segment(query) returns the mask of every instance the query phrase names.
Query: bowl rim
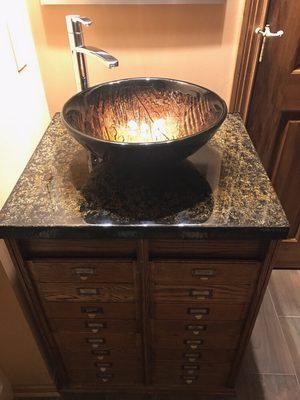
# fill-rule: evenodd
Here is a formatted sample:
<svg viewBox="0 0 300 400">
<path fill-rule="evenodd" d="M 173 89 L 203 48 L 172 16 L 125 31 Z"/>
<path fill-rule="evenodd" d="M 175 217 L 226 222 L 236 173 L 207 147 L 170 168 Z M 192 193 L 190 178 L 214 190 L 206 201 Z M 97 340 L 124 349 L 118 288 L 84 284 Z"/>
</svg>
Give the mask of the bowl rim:
<svg viewBox="0 0 300 400">
<path fill-rule="evenodd" d="M 144 146 L 167 145 L 171 143 L 182 142 L 190 139 L 199 135 L 207 132 L 214 128 L 218 129 L 225 119 L 228 113 L 227 103 L 215 92 L 203 86 L 198 85 L 187 81 L 171 78 L 153 77 L 130 77 L 132 78 L 127 78 L 110 81 L 95 85 L 81 91 L 77 93 L 68 99 L 65 103 L 62 109 L 61 116 L 62 121 L 67 128 L 72 132 L 77 134 L 97 143 L 102 142 L 100 143 L 109 144 L 117 147 L 120 146 L 139 147 Z M 107 140 L 94 137 L 86 134 L 71 126 L 66 120 L 64 116 L 66 109 L 68 105 L 73 99 L 86 92 L 91 91 L 103 86 L 120 84 L 124 82 L 135 81 L 135 80 L 148 81 L 155 80 L 159 80 L 172 82 L 190 85 L 200 89 L 204 89 L 217 98 L 220 102 L 222 106 L 222 112 L 219 118 L 215 122 L 214 124 L 209 126 L 205 129 L 199 132 L 194 133 L 183 137 L 171 140 L 148 142 L 120 142 Z"/>
</svg>

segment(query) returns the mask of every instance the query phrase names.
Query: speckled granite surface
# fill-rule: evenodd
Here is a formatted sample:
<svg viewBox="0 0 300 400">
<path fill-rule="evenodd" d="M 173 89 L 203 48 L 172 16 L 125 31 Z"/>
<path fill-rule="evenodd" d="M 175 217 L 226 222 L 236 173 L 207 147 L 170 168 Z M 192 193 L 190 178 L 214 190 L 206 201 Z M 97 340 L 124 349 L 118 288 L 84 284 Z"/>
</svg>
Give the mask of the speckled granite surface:
<svg viewBox="0 0 300 400">
<path fill-rule="evenodd" d="M 44 238 L 66 237 L 70 238 L 119 237 L 149 237 L 153 236 L 166 237 L 209 238 L 266 236 L 267 237 L 286 237 L 288 230 L 288 223 L 273 189 L 253 147 L 249 137 L 238 115 L 229 115 L 220 129 L 211 141 L 180 166 L 154 171 L 146 177 L 139 171 L 119 169 L 107 163 L 99 164 L 89 173 L 87 152 L 66 131 L 60 121 L 60 117 L 57 113 L 10 196 L 0 213 L 0 237 L 15 237 L 34 236 Z"/>
</svg>

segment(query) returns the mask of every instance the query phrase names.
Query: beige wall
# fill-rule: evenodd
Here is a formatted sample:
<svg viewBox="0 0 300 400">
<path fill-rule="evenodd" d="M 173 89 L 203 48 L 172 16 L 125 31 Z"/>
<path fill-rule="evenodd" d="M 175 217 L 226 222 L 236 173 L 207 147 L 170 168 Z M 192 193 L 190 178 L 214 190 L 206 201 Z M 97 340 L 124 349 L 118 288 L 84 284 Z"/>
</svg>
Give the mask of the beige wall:
<svg viewBox="0 0 300 400">
<path fill-rule="evenodd" d="M 0 27 L 0 52 L 1 56 L 0 69 L 0 85 L 2 91 L 0 113 L 0 209 L 14 186 L 49 122 L 50 118 L 31 32 L 25 0 L 11 0 L 1 4 Z M 34 385 L 42 384 L 47 391 L 52 382 L 17 295 L 18 291 L 17 286 L 18 282 L 15 270 L 3 241 L 0 239 L 0 381 L 3 372 L 15 390 L 31 390 Z M 20 59 L 20 54 L 27 65 L 22 71 L 18 72 L 15 55 Z M 20 41 L 21 49 L 16 45 Z M 0 396 L 4 396 L 4 391 Z"/>
<path fill-rule="evenodd" d="M 228 0 L 220 5 L 212 5 L 112 6 L 95 5 L 81 6 L 40 6 L 40 0 L 27 0 L 30 12 L 33 31 L 49 106 L 51 114 L 61 110 L 63 104 L 76 90 L 65 25 L 65 14 L 78 14 L 89 16 L 93 21 L 93 25 L 85 30 L 86 43 L 102 48 L 110 52 L 120 60 L 120 67 L 109 71 L 99 60 L 89 59 L 89 70 L 92 84 L 115 79 L 138 76 L 161 76 L 181 79 L 200 84 L 218 92 L 229 104 L 244 4 L 244 0 Z"/>
</svg>

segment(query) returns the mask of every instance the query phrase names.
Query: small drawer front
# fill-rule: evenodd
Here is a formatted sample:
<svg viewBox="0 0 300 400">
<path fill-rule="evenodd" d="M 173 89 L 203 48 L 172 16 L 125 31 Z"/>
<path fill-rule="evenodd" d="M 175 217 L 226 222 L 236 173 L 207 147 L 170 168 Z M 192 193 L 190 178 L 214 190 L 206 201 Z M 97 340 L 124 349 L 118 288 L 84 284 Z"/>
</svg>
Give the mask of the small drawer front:
<svg viewBox="0 0 300 400">
<path fill-rule="evenodd" d="M 133 285 L 129 284 L 120 284 L 82 283 L 82 285 L 66 283 L 41 283 L 37 285 L 41 297 L 44 301 L 67 302 L 97 301 L 102 302 L 134 302 L 135 298 Z"/>
<path fill-rule="evenodd" d="M 121 371 L 125 364 L 130 363 L 131 367 L 137 367 L 138 360 L 133 358 L 126 358 L 114 359 L 110 358 L 105 360 L 94 357 L 87 357 L 79 359 L 73 359 L 64 363 L 67 369 L 95 369 L 100 371 L 98 372 L 104 372 Z"/>
<path fill-rule="evenodd" d="M 89 350 L 103 350 L 112 348 L 116 350 L 127 348 L 135 348 L 141 346 L 141 339 L 139 334 L 121 334 L 104 332 L 99 334 L 75 332 L 62 332 L 54 334 L 59 347 L 64 351 L 72 352 L 76 351 Z"/>
<path fill-rule="evenodd" d="M 101 261 L 79 260 L 73 260 L 63 261 L 54 259 L 49 261 L 40 261 L 38 260 L 28 261 L 27 264 L 35 281 L 40 282 L 106 282 L 131 283 L 134 279 L 134 272 L 136 263 L 131 261 Z"/>
<path fill-rule="evenodd" d="M 87 349 L 80 351 L 66 351 L 62 350 L 62 356 L 66 365 L 71 369 L 76 369 L 75 365 L 78 366 L 82 366 L 82 368 L 86 368 L 86 366 L 99 361 L 106 362 L 128 362 L 133 363 L 137 360 L 141 360 L 142 355 L 142 351 L 140 348 L 132 349 L 122 349 L 116 350 L 113 348 L 107 348 L 103 349 Z"/>
<path fill-rule="evenodd" d="M 246 304 L 218 304 L 210 302 L 202 302 L 198 304 L 190 303 L 192 304 L 161 304 L 153 303 L 151 312 L 153 318 L 158 319 L 170 320 L 175 319 L 181 319 L 193 321 L 199 321 L 220 320 L 233 321 L 245 319 L 246 312 L 248 307 Z"/>
<path fill-rule="evenodd" d="M 154 385 L 165 385 L 178 386 L 182 387 L 184 386 L 189 387 L 194 386 L 200 389 L 207 388 L 212 389 L 220 387 L 225 386 L 228 378 L 228 373 L 221 372 L 217 373 L 206 373 L 200 372 L 192 376 L 185 374 L 182 370 L 182 372 L 178 374 L 172 373 L 163 369 L 160 369 L 154 372 L 153 381 Z"/>
<path fill-rule="evenodd" d="M 230 261 L 223 262 L 215 261 L 209 261 L 201 262 L 184 260 L 186 261 L 176 261 L 153 262 L 151 263 L 152 275 L 155 283 L 160 284 L 196 284 L 204 282 L 211 283 L 245 283 L 252 284 L 256 279 L 260 264 L 256 262 Z"/>
<path fill-rule="evenodd" d="M 149 241 L 149 248 L 150 258 L 155 259 L 194 259 L 198 258 L 231 259 L 240 259 L 244 260 L 251 259 L 260 259 L 264 256 L 270 241 L 254 240 L 192 240 L 154 239 Z"/>
<path fill-rule="evenodd" d="M 45 301 L 43 304 L 46 314 L 50 318 L 57 318 L 72 319 L 76 318 L 85 319 L 118 319 L 131 320 L 136 318 L 136 308 L 134 303 L 121 303 L 77 302 L 62 303 L 50 302 Z"/>
<path fill-rule="evenodd" d="M 242 323 L 233 321 L 225 322 L 210 321 L 202 322 L 194 322 L 179 320 L 152 320 L 152 328 L 156 336 L 181 335 L 191 338 L 200 336 L 213 334 L 222 332 L 223 334 L 232 335 L 238 335 L 240 332 L 242 327 Z"/>
<path fill-rule="evenodd" d="M 239 337 L 238 334 L 233 334 L 226 332 L 222 332 L 211 334 L 209 334 L 205 331 L 198 335 L 194 335 L 189 333 L 171 333 L 164 335 L 158 333 L 154 329 L 153 336 L 153 343 L 155 348 L 172 349 L 180 349 L 184 351 L 196 350 L 200 350 L 204 348 L 209 349 L 234 349 L 238 342 Z"/>
<path fill-rule="evenodd" d="M 53 331 L 67 331 L 88 332 L 96 334 L 104 332 L 119 333 L 137 333 L 137 325 L 135 320 L 123 320 L 85 319 L 50 319 L 49 323 Z"/>
<path fill-rule="evenodd" d="M 161 360 L 171 360 L 177 362 L 181 361 L 183 364 L 184 362 L 191 363 L 197 363 L 201 362 L 203 363 L 207 362 L 212 363 L 230 363 L 234 358 L 235 350 L 214 349 L 190 350 L 183 351 L 182 349 L 159 349 L 155 348 L 153 351 L 153 356 L 155 363 L 160 363 Z"/>
<path fill-rule="evenodd" d="M 252 290 L 252 286 L 245 284 L 236 285 L 232 284 L 211 284 L 196 285 L 175 285 L 171 286 L 163 285 L 158 285 L 154 287 L 154 301 L 158 303 L 198 303 L 204 300 L 214 302 L 245 302 L 249 301 Z"/>
<path fill-rule="evenodd" d="M 195 376 L 199 374 L 206 373 L 210 374 L 217 373 L 221 373 L 228 374 L 230 370 L 230 364 L 210 363 L 209 362 L 203 363 L 196 363 L 180 362 L 160 361 L 160 363 L 153 368 L 160 375 L 168 374 L 174 377 L 178 377 L 182 375 L 189 376 Z"/>
<path fill-rule="evenodd" d="M 112 368 L 110 372 L 102 372 L 96 369 L 81 369 L 69 370 L 68 373 L 71 385 L 75 387 L 75 386 L 79 386 L 82 384 L 90 384 L 96 387 L 105 386 L 128 385 L 137 384 L 142 382 L 142 368 L 137 368 L 135 365 L 126 364 L 118 369 Z"/>
</svg>

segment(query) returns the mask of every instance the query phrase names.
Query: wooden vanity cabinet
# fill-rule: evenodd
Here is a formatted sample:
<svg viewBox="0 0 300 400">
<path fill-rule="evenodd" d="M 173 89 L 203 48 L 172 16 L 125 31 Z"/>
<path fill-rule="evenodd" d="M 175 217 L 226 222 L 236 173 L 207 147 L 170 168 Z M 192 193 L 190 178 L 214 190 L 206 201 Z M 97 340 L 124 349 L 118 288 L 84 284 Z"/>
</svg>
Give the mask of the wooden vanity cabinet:
<svg viewBox="0 0 300 400">
<path fill-rule="evenodd" d="M 214 241 L 200 240 L 60 240 L 27 239 L 23 240 L 6 240 L 19 272 L 43 348 L 61 391 L 110 391 L 137 392 L 194 391 L 202 393 L 232 394 L 236 372 L 249 337 L 265 290 L 270 272 L 270 263 L 275 244 L 265 240 Z"/>
</svg>

